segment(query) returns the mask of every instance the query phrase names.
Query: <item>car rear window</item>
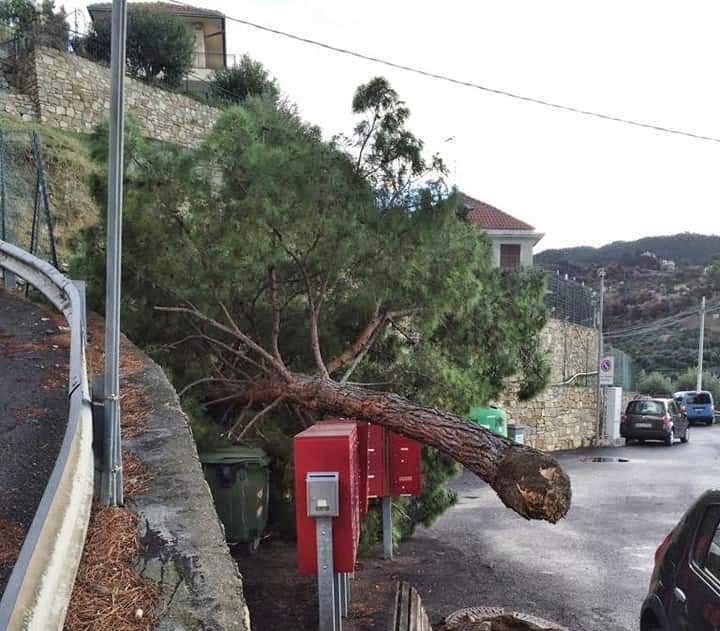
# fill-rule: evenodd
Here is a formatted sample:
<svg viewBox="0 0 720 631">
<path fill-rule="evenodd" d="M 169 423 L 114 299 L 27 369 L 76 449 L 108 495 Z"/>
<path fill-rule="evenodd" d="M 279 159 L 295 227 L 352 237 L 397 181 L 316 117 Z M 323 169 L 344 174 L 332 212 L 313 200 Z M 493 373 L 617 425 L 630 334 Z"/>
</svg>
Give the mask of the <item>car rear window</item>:
<svg viewBox="0 0 720 631">
<path fill-rule="evenodd" d="M 633 401 L 628 404 L 627 413 L 630 414 L 636 414 L 656 416 L 665 416 L 665 408 L 663 403 L 658 401 Z"/>
<path fill-rule="evenodd" d="M 701 392 L 693 395 L 689 395 L 687 400 L 688 404 L 706 405 L 711 403 L 711 397 L 709 393 Z"/>
</svg>

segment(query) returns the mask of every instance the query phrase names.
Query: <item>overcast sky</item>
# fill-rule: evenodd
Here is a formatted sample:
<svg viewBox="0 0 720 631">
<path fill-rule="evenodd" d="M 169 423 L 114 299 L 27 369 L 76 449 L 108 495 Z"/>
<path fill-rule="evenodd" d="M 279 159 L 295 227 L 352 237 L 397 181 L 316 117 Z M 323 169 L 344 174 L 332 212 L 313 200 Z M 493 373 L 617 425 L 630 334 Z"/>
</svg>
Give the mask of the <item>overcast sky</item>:
<svg viewBox="0 0 720 631">
<path fill-rule="evenodd" d="M 351 100 L 355 86 L 378 74 L 386 76 L 412 110 L 411 129 L 425 141 L 428 152 L 440 151 L 450 166 L 453 180 L 462 190 L 534 225 L 545 236 L 538 249 L 602 243 L 686 231 L 720 234 L 720 143 L 701 141 L 562 112 L 403 72 L 295 42 L 228 21 L 228 53 L 246 53 L 265 63 L 307 120 L 321 126 L 327 136 L 352 130 Z M 720 39 L 717 35 L 720 3 L 652 0 L 617 1 L 503 0 L 490 1 L 322 0 L 197 0 L 194 4 L 346 48 L 504 90 L 720 138 Z M 64 3 L 69 10 L 88 4 L 74 0 Z"/>
</svg>

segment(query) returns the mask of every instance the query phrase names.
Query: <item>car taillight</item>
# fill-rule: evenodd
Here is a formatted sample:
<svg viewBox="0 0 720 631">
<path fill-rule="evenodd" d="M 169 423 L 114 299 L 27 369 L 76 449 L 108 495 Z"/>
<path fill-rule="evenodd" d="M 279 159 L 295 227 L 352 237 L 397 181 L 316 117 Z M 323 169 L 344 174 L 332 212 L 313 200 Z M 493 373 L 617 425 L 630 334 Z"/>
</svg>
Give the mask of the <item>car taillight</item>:
<svg viewBox="0 0 720 631">
<path fill-rule="evenodd" d="M 670 425 L 672 420 L 670 415 L 668 414 L 666 414 L 663 418 L 663 425 L 666 426 Z"/>
<path fill-rule="evenodd" d="M 654 557 L 656 563 L 665 551 L 669 544 L 672 536 L 675 530 L 671 530 L 665 537 L 661 543 L 656 550 Z"/>
<path fill-rule="evenodd" d="M 625 423 L 627 420 L 627 416 L 624 414 L 622 414 L 620 419 L 621 423 Z"/>
</svg>

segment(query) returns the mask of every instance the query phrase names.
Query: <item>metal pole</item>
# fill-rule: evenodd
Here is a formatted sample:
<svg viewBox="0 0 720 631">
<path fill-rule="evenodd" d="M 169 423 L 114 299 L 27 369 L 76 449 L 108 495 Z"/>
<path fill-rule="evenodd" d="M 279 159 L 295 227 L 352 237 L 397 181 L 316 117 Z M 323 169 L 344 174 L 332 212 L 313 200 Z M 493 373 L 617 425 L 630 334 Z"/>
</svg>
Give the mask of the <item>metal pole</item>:
<svg viewBox="0 0 720 631">
<path fill-rule="evenodd" d="M 316 517 L 316 533 L 318 580 L 319 630 L 320 631 L 341 631 L 336 627 L 335 596 L 335 578 L 333 562 L 332 535 L 332 517 Z"/>
<path fill-rule="evenodd" d="M 118 505 L 123 503 L 122 473 L 122 460 L 120 444 L 119 355 L 120 351 L 120 320 L 123 172 L 124 87 L 127 10 L 126 0 L 113 0 L 111 34 L 111 81 L 112 85 L 109 132 L 109 152 L 106 265 L 106 300 L 105 371 L 106 421 L 104 451 L 105 458 L 102 491 L 103 502 L 108 505 Z"/>
<path fill-rule="evenodd" d="M 600 279 L 599 308 L 598 317 L 598 339 L 597 360 L 596 364 L 597 368 L 596 411 L 597 439 L 602 438 L 602 413 L 601 409 L 602 401 L 602 388 L 600 384 L 600 366 L 604 352 L 603 322 L 604 300 L 605 285 L 604 282 L 606 273 L 604 269 L 600 268 L 598 272 Z"/>
<path fill-rule="evenodd" d="M 388 560 L 393 560 L 392 520 L 392 497 L 384 495 L 382 503 L 383 527 L 383 536 L 384 558 Z"/>
<path fill-rule="evenodd" d="M 333 576 L 334 598 L 333 604 L 334 622 L 336 631 L 342 631 L 343 624 L 342 623 L 342 618 L 344 614 L 343 607 L 343 597 L 342 574 L 336 572 Z"/>
<path fill-rule="evenodd" d="M 698 349 L 698 366 L 696 390 L 698 391 L 702 390 L 703 378 L 703 366 L 704 344 L 705 313 L 706 311 L 706 299 L 704 295 L 701 302 L 700 319 L 699 347 Z"/>
</svg>

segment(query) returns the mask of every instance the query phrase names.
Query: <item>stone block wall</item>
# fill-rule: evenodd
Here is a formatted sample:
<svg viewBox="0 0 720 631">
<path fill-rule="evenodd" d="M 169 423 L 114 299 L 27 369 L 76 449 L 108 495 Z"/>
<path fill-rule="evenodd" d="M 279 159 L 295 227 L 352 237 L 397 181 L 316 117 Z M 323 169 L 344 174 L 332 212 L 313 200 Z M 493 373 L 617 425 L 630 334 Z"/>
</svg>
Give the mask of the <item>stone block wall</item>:
<svg viewBox="0 0 720 631">
<path fill-rule="evenodd" d="M 546 451 L 577 448 L 590 446 L 596 434 L 596 393 L 594 387 L 580 386 L 550 386 L 541 394 L 529 401 L 518 401 L 516 386 L 510 385 L 497 403 L 507 410 L 510 422 L 521 424 L 529 428 L 525 435 L 525 443 L 533 447 Z"/>
<path fill-rule="evenodd" d="M 541 334 L 545 356 L 550 368 L 550 383 L 555 384 L 561 383 L 580 373 L 595 371 L 598 345 L 598 333 L 596 329 L 556 319 L 550 319 Z"/>
<path fill-rule="evenodd" d="M 0 90 L 0 112 L 25 121 L 33 121 L 37 119 L 37 111 L 35 105 L 30 98 L 22 94 L 15 93 L 5 90 Z"/>
<path fill-rule="evenodd" d="M 517 380 L 510 380 L 496 403 L 507 410 L 510 422 L 526 425 L 529 429 L 525 436 L 526 444 L 547 451 L 585 447 L 590 445 L 596 434 L 596 395 L 594 379 L 580 380 L 570 385 L 561 385 L 573 375 L 594 370 L 597 353 L 598 336 L 597 330 L 552 318 L 540 334 L 546 359 L 550 369 L 550 386 L 530 401 L 520 401 L 517 396 L 518 386 Z"/>
<path fill-rule="evenodd" d="M 109 68 L 78 56 L 39 46 L 23 63 L 21 91 L 36 104 L 37 118 L 41 123 L 77 132 L 89 132 L 99 122 L 107 118 L 109 114 L 111 90 Z M 126 77 L 125 82 L 125 94 L 127 109 L 138 121 L 144 136 L 188 146 L 197 144 L 212 128 L 222 111 L 181 94 L 172 93 Z"/>
</svg>

